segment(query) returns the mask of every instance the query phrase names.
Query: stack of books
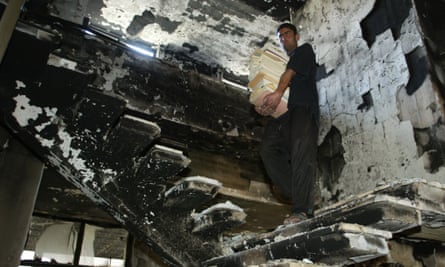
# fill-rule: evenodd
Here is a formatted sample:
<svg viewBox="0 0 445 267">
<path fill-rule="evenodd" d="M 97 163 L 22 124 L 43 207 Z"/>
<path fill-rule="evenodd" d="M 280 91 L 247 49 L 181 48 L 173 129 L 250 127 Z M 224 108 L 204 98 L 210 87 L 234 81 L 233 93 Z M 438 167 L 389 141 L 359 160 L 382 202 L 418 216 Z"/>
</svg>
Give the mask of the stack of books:
<svg viewBox="0 0 445 267">
<path fill-rule="evenodd" d="M 249 80 L 248 87 L 251 91 L 249 102 L 256 106 L 262 105 L 264 97 L 276 89 L 281 75 L 285 70 L 287 62 L 287 59 L 278 52 L 268 49 L 256 49 L 250 57 L 249 68 Z M 287 103 L 289 92 L 287 88 L 281 101 L 274 113 L 270 115 L 275 118 L 278 117 L 287 111 Z"/>
</svg>

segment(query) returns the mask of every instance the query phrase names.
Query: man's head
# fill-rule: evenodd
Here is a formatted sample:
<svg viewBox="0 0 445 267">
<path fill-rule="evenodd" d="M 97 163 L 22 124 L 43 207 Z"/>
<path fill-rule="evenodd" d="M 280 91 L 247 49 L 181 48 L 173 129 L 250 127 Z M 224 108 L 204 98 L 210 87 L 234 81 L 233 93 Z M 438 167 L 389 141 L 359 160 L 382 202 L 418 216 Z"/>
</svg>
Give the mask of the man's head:
<svg viewBox="0 0 445 267">
<path fill-rule="evenodd" d="M 299 35 L 296 28 L 293 24 L 289 23 L 282 23 L 277 29 L 277 34 L 281 46 L 288 54 L 294 50 L 298 45 Z"/>
</svg>

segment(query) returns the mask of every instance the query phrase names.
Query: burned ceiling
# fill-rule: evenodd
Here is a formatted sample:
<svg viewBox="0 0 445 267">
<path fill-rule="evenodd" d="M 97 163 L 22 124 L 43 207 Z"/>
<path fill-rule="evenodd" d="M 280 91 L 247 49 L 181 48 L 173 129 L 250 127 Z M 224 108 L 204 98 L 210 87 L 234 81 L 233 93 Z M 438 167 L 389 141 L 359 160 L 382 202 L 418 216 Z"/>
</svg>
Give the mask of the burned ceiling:
<svg viewBox="0 0 445 267">
<path fill-rule="evenodd" d="M 253 1 L 249 0 L 199 1 L 195 0 L 185 1 L 164 1 L 160 0 L 142 1 L 134 1 L 130 4 L 121 1 L 111 0 L 101 1 L 75 1 L 71 2 L 61 1 L 31 1 L 27 3 L 29 12 L 35 11 L 39 14 L 46 13 L 104 33 L 117 40 L 122 40 L 136 46 L 154 53 L 157 57 L 186 69 L 194 70 L 212 76 L 218 77 L 244 85 L 247 85 L 248 63 L 249 57 L 255 48 L 267 45 L 277 46 L 275 34 L 276 27 L 280 21 L 289 20 L 289 9 L 303 6 L 305 1 Z"/>
</svg>

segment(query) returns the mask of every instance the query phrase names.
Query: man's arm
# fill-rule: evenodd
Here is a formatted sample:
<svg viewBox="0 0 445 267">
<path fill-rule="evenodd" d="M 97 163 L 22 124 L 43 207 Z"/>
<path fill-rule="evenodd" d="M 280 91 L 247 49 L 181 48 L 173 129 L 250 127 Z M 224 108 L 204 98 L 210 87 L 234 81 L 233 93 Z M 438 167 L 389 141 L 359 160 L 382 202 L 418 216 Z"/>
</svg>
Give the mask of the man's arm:
<svg viewBox="0 0 445 267">
<path fill-rule="evenodd" d="M 255 110 L 260 114 L 266 116 L 272 114 L 276 109 L 281 100 L 282 97 L 285 91 L 288 87 L 290 82 L 295 74 L 295 71 L 291 69 L 286 69 L 286 70 L 281 76 L 276 90 L 273 92 L 269 94 L 264 97 L 262 105 L 258 106 L 255 107 Z"/>
</svg>

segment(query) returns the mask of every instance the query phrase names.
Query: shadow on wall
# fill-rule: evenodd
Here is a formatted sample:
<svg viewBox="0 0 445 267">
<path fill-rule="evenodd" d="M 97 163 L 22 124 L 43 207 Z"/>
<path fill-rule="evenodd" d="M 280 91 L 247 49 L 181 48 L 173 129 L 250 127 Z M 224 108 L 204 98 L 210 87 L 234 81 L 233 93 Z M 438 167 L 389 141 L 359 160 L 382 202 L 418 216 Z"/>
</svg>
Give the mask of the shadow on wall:
<svg viewBox="0 0 445 267">
<path fill-rule="evenodd" d="M 440 167 L 445 166 L 445 127 L 441 119 L 435 125 L 426 129 L 414 129 L 415 133 L 415 138 L 419 157 L 424 157 L 424 166 L 425 170 L 431 173 L 435 173 L 439 171 Z"/>
<path fill-rule="evenodd" d="M 395 40 L 399 39 L 402 25 L 409 15 L 410 11 L 413 7 L 412 2 L 408 0 L 377 0 L 372 11 L 360 22 L 363 37 L 370 48 L 376 40 L 376 36 L 390 29 Z M 428 72 L 428 65 L 426 55 L 425 47 L 419 47 L 406 55 L 405 55 L 410 75 L 410 79 L 406 88 L 408 95 L 411 95 L 417 91 L 423 83 L 427 76 Z"/>
<path fill-rule="evenodd" d="M 321 184 L 331 193 L 331 199 L 323 199 L 322 202 L 338 201 L 338 198 L 341 193 L 340 191 L 333 192 L 338 181 L 345 164 L 344 155 L 345 151 L 342 145 L 342 137 L 340 132 L 337 128 L 333 126 L 328 133 L 325 138 L 323 142 L 318 149 L 318 157 L 319 175 Z"/>
<path fill-rule="evenodd" d="M 391 29 L 392 34 L 395 40 L 399 38 L 402 25 L 405 20 L 408 16 L 411 8 L 412 8 L 412 4 L 410 0 L 377 0 L 372 10 L 360 23 L 362 30 L 362 34 L 368 45 L 368 48 L 372 46 L 376 39 L 376 36 L 384 32 L 388 29 Z"/>
</svg>

